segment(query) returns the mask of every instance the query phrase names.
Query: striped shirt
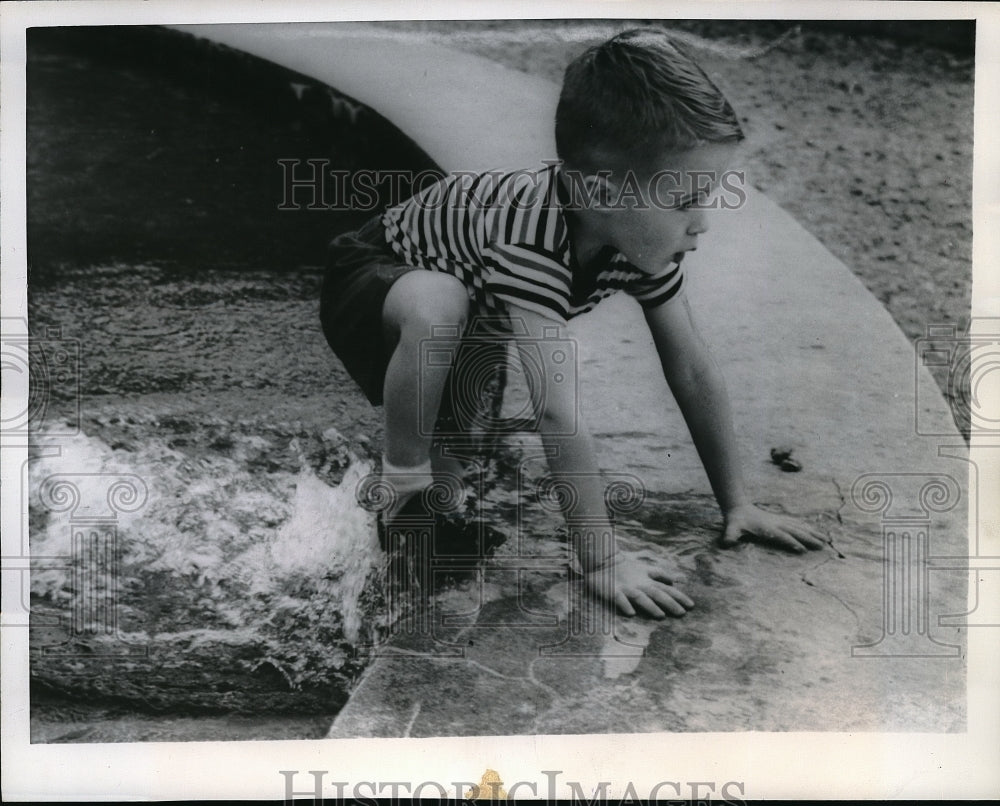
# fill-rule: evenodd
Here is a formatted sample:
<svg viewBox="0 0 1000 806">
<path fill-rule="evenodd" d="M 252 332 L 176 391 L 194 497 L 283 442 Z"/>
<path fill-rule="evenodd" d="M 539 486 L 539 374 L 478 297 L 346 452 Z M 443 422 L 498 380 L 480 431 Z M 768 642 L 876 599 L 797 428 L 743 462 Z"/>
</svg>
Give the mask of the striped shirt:
<svg viewBox="0 0 1000 806">
<path fill-rule="evenodd" d="M 583 268 L 573 258 L 565 208 L 569 200 L 568 192 L 559 179 L 557 164 L 535 171 L 454 173 L 383 214 L 387 242 L 399 259 L 414 267 L 451 273 L 466 285 L 477 315 L 506 320 L 511 303 L 562 323 L 594 308 L 601 300 L 622 289 L 637 299 L 644 308 L 652 308 L 680 293 L 684 277 L 676 261 L 654 275 L 641 272 L 613 247 L 605 247 Z"/>
</svg>

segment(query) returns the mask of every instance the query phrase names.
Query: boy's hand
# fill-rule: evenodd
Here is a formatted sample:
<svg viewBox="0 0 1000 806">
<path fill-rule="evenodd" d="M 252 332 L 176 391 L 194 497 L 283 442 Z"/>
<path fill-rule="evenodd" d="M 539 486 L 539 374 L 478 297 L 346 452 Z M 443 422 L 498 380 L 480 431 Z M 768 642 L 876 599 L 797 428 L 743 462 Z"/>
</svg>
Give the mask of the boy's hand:
<svg viewBox="0 0 1000 806">
<path fill-rule="evenodd" d="M 666 614 L 682 617 L 695 603 L 686 595 L 672 585 L 673 579 L 665 570 L 619 555 L 616 560 L 612 574 L 609 569 L 601 569 L 583 574 L 588 589 L 605 601 L 612 602 L 626 615 L 635 616 L 638 611 L 655 618 L 664 618 Z"/>
<path fill-rule="evenodd" d="M 794 552 L 801 553 L 807 548 L 813 550 L 822 548 L 826 542 L 822 535 L 811 527 L 795 518 L 786 515 L 764 511 L 750 503 L 732 508 L 725 516 L 725 529 L 720 544 L 726 547 L 735 546 L 743 535 L 759 538 Z"/>
</svg>

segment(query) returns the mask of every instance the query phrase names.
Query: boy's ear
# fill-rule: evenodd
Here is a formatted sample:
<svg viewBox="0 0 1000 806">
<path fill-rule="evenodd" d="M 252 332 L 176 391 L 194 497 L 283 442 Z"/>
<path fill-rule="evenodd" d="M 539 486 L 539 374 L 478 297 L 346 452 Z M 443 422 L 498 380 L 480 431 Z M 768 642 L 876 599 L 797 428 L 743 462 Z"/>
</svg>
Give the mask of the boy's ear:
<svg viewBox="0 0 1000 806">
<path fill-rule="evenodd" d="M 602 174 L 591 174 L 584 177 L 583 181 L 589 202 L 594 210 L 605 211 L 610 210 L 618 197 L 620 188 L 609 176 Z"/>
</svg>

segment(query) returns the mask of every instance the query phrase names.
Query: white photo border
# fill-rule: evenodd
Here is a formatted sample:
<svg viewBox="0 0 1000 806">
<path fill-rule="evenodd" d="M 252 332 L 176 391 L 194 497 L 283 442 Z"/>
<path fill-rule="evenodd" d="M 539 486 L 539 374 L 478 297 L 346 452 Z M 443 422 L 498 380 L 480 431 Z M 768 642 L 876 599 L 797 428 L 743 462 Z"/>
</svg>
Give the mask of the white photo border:
<svg viewBox="0 0 1000 806">
<path fill-rule="evenodd" d="M 507 789 L 516 781 L 534 782 L 538 797 L 547 796 L 548 771 L 559 771 L 557 796 L 570 796 L 563 782 L 581 781 L 588 798 L 599 781 L 613 781 L 608 798 L 621 797 L 630 782 L 641 798 L 658 782 L 740 782 L 730 793 L 742 799 L 988 797 L 1000 793 L 1000 630 L 969 631 L 968 730 L 960 734 L 724 733 L 241 742 L 30 745 L 29 738 L 27 630 L 9 628 L 19 606 L 5 585 L 2 645 L 3 798 L 7 800 L 281 799 L 285 794 L 284 770 L 299 770 L 295 791 L 311 788 L 310 770 L 327 770 L 325 781 L 350 781 L 343 794 L 350 795 L 355 782 L 440 782 L 454 798 L 454 782 L 476 783 L 487 767 L 501 772 Z M 385 2 L 183 2 L 115 0 L 65 0 L 61 2 L 4 2 L 0 8 L 0 65 L 2 156 L 0 160 L 2 316 L 26 318 L 24 89 L 25 85 L 25 29 L 37 25 L 71 25 L 425 19 L 676 17 L 734 19 L 973 19 L 977 20 L 974 216 L 974 316 L 1000 316 L 1000 227 L 1000 132 L 994 127 L 1000 94 L 1000 5 L 989 3 L 802 2 L 591 2 Z M 20 543 L 21 471 L 28 449 L 4 446 L 1 481 L 3 550 Z M 5 375 L 2 407 L 7 411 L 23 411 L 28 379 Z M 982 485 L 998 479 L 996 459 L 982 450 Z"/>
</svg>

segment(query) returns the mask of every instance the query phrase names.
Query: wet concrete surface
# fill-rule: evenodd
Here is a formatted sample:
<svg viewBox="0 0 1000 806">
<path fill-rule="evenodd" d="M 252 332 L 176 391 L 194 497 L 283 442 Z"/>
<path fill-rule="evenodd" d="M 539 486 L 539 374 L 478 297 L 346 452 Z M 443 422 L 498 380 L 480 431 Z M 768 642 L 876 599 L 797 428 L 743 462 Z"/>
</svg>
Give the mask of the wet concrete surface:
<svg viewBox="0 0 1000 806">
<path fill-rule="evenodd" d="M 537 566 L 528 559 L 494 558 L 458 604 L 456 593 L 431 605 L 432 630 L 391 637 L 332 726 L 330 737 L 615 733 L 670 731 L 963 731 L 965 723 L 963 628 L 932 628 L 935 644 L 923 637 L 909 645 L 928 657 L 892 657 L 891 640 L 881 648 L 889 657 L 852 657 L 852 648 L 878 643 L 883 637 L 881 533 L 860 521 L 838 521 L 835 513 L 819 513 L 811 519 L 832 537 L 830 549 L 795 557 L 756 544 L 725 551 L 714 547 L 718 534 L 709 496 L 647 502 L 641 521 L 622 528 L 642 538 L 623 541 L 627 550 L 644 552 L 676 566 L 696 607 L 682 618 L 662 621 L 624 618 L 589 603 L 568 577 L 510 568 Z M 935 574 L 928 606 L 931 614 L 964 611 L 964 574 Z M 475 612 L 460 629 L 448 629 L 449 614 L 456 609 Z"/>
</svg>

